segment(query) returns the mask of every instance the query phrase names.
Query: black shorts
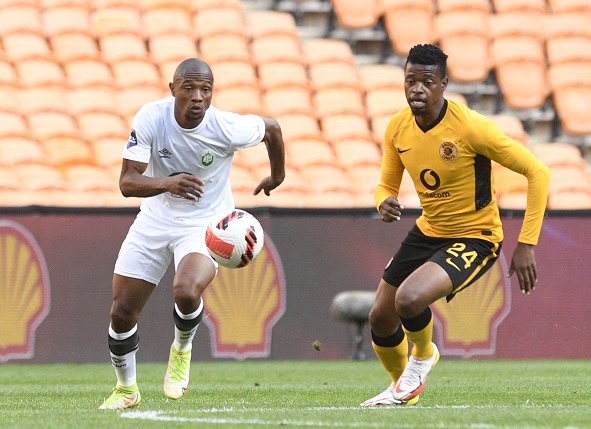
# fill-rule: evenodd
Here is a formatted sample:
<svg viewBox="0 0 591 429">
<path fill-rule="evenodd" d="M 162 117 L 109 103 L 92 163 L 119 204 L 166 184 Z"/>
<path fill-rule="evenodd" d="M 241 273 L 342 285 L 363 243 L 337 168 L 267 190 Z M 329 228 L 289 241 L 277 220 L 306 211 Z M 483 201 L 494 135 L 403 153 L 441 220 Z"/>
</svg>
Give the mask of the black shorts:
<svg viewBox="0 0 591 429">
<path fill-rule="evenodd" d="M 409 275 L 427 261 L 433 261 L 442 267 L 449 275 L 453 284 L 453 293 L 446 299 L 450 300 L 455 294 L 473 283 L 479 278 L 494 264 L 500 252 L 502 243 L 497 244 L 486 240 L 471 238 L 441 238 L 425 236 L 416 225 L 409 232 L 407 236 L 403 241 L 400 248 L 384 270 L 383 280 L 397 288 Z"/>
</svg>

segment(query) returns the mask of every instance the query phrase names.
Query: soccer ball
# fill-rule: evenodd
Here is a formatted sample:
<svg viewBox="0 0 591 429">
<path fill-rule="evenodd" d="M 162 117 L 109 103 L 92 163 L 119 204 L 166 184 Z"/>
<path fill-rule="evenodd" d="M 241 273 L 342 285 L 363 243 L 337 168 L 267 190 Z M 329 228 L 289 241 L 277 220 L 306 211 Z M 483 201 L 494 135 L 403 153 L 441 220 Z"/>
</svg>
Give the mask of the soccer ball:
<svg viewBox="0 0 591 429">
<path fill-rule="evenodd" d="M 235 209 L 224 215 L 218 220 L 212 220 L 208 225 L 205 237 L 207 249 L 212 258 L 221 265 L 228 268 L 240 268 L 252 263 L 260 253 L 264 244 L 264 232 L 258 220 L 251 214 L 243 210 Z"/>
</svg>

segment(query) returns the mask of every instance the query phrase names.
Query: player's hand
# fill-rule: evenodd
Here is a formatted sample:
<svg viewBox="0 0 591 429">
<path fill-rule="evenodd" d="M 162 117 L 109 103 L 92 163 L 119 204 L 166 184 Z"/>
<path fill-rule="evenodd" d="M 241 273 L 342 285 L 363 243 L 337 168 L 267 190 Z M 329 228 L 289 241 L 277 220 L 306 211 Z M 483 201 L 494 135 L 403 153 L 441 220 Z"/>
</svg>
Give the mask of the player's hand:
<svg viewBox="0 0 591 429">
<path fill-rule="evenodd" d="M 283 179 L 279 180 L 271 178 L 273 176 L 267 176 L 261 180 L 261 181 L 253 191 L 253 195 L 257 195 L 263 190 L 266 196 L 270 196 L 270 192 L 274 189 L 278 187 L 283 181 Z"/>
<path fill-rule="evenodd" d="M 518 243 L 513 255 L 510 268 L 508 275 L 509 277 L 516 273 L 522 293 L 528 294 L 534 290 L 537 279 L 537 270 L 533 245 L 522 243 Z"/>
<path fill-rule="evenodd" d="M 187 173 L 180 173 L 170 176 L 169 175 L 168 191 L 172 194 L 194 201 L 198 201 L 203 196 L 204 188 L 204 182 L 194 175 Z"/>
<path fill-rule="evenodd" d="M 379 208 L 379 214 L 382 221 L 389 223 L 400 220 L 401 211 L 404 207 L 400 204 L 396 198 L 392 197 L 387 197 L 381 204 Z"/>
</svg>

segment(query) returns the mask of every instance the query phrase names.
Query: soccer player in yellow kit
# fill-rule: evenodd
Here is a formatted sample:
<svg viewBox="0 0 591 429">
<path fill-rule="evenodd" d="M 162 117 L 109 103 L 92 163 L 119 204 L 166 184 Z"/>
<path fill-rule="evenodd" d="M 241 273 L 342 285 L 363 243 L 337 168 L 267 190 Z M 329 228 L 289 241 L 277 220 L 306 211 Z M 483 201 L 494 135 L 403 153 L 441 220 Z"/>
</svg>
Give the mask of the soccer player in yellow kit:
<svg viewBox="0 0 591 429">
<path fill-rule="evenodd" d="M 429 305 L 444 297 L 449 300 L 484 274 L 497 259 L 504 237 L 491 172 L 492 160 L 528 178 L 527 205 L 523 223 L 508 275 L 517 274 L 521 291 L 528 294 L 534 290 L 537 276 L 534 248 L 538 241 L 546 205 L 550 171 L 525 147 L 505 135 L 491 120 L 467 107 L 444 98 L 444 92 L 447 86 L 447 55 L 434 45 L 415 45 L 410 51 L 405 66 L 405 90 L 408 107 L 393 115 L 386 130 L 380 183 L 375 193 L 375 202 L 382 222 L 399 221 L 403 209 L 397 198 L 404 169 L 410 173 L 419 197 L 423 212 L 384 271 L 369 318 L 374 351 L 390 377 L 392 382 L 385 391 L 363 402 L 361 406 L 411 405 L 417 402 L 430 372 L 439 359 L 439 351 L 432 341 L 433 319 Z M 413 348 L 409 357 L 409 340 Z"/>
</svg>

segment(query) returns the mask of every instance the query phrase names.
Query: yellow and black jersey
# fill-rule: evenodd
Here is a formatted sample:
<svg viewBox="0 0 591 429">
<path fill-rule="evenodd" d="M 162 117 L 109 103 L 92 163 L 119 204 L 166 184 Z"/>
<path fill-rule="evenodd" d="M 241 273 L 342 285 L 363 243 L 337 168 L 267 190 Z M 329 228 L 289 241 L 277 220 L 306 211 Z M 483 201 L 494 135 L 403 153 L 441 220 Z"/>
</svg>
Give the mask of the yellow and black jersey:
<svg viewBox="0 0 591 429">
<path fill-rule="evenodd" d="M 502 242 L 503 232 L 492 177 L 491 160 L 527 177 L 528 181 L 527 207 L 519 241 L 528 244 L 537 244 L 547 200 L 549 180 L 549 171 L 527 148 L 505 135 L 493 121 L 461 104 L 450 101 L 446 101 L 438 120 L 427 129 L 420 129 L 409 107 L 393 115 L 385 132 L 384 149 L 380 183 L 374 196 L 377 208 L 389 196 L 397 197 L 404 169 L 410 173 L 423 209 L 421 216 L 417 220 L 417 225 L 424 234 L 435 237 L 463 237 L 484 239 L 494 242 Z"/>
</svg>

